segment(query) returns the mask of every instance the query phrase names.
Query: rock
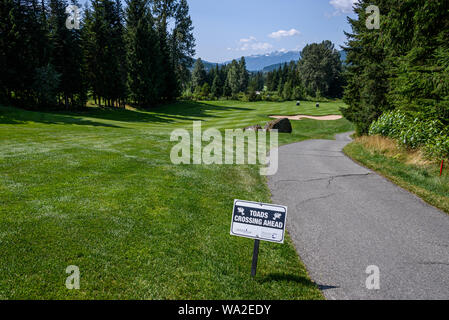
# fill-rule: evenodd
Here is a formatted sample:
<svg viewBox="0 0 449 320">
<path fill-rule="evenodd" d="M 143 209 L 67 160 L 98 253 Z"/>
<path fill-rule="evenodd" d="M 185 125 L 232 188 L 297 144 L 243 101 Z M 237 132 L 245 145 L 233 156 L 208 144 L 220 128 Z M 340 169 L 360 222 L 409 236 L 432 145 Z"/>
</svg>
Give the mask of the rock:
<svg viewBox="0 0 449 320">
<path fill-rule="evenodd" d="M 257 131 L 262 130 L 262 127 L 259 125 L 253 125 L 255 126 L 251 126 L 244 128 L 244 131 L 250 130 L 251 131 Z"/>
<path fill-rule="evenodd" d="M 264 129 L 269 131 L 274 130 L 278 130 L 279 133 L 292 133 L 292 128 L 290 120 L 286 118 L 281 118 L 283 119 L 277 119 L 273 121 L 267 123 Z"/>
</svg>

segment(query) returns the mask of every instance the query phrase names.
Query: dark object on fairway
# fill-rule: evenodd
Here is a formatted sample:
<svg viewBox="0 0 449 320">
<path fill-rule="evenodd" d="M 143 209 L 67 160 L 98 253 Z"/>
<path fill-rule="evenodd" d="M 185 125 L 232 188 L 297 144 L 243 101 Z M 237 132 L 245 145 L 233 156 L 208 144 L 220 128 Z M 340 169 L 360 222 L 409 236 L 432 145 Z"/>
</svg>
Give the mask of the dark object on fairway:
<svg viewBox="0 0 449 320">
<path fill-rule="evenodd" d="M 244 131 L 250 130 L 251 131 L 257 131 L 262 130 L 262 127 L 259 125 L 253 125 L 255 126 L 251 126 L 244 128 Z"/>
<path fill-rule="evenodd" d="M 316 103 L 316 108 L 319 108 L 320 107 L 319 103 Z"/>
<path fill-rule="evenodd" d="M 279 133 L 292 133 L 292 128 L 290 120 L 286 118 L 281 118 L 283 119 L 277 119 L 266 124 L 264 129 L 269 131 L 274 130 L 278 130 Z"/>
<path fill-rule="evenodd" d="M 300 106 L 300 101 L 297 101 L 296 106 Z"/>
</svg>

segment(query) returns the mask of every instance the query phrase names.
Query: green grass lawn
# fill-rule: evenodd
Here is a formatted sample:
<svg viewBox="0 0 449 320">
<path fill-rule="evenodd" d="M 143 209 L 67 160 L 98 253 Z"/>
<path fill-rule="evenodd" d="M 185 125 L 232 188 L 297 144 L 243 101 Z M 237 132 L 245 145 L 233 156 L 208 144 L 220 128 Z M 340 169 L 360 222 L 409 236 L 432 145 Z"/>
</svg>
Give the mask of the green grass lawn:
<svg viewBox="0 0 449 320">
<path fill-rule="evenodd" d="M 262 243 L 257 277 L 253 280 L 250 276 L 253 240 L 229 236 L 233 199 L 239 199 L 270 202 L 270 196 L 265 177 L 261 177 L 257 166 L 239 165 L 226 166 L 186 165 L 176 166 L 170 163 L 170 150 L 174 144 L 169 141 L 171 130 L 178 128 L 191 129 L 193 120 L 203 120 L 203 127 L 238 128 L 269 121 L 269 114 L 301 114 L 315 115 L 338 114 L 341 103 L 325 103 L 317 110 L 312 102 L 296 107 L 294 102 L 282 103 L 245 103 L 230 101 L 203 103 L 184 102 L 158 108 L 151 112 L 89 108 L 81 113 L 41 113 L 0 106 L 0 299 L 321 299 L 322 295 L 309 278 L 289 238 L 284 245 Z M 335 133 L 352 130 L 351 124 L 345 119 L 334 121 L 303 120 L 293 123 L 294 134 L 280 134 L 280 143 L 289 143 L 311 138 L 332 138 Z M 79 266 L 81 274 L 81 290 L 67 290 L 65 268 L 70 265 Z"/>
</svg>

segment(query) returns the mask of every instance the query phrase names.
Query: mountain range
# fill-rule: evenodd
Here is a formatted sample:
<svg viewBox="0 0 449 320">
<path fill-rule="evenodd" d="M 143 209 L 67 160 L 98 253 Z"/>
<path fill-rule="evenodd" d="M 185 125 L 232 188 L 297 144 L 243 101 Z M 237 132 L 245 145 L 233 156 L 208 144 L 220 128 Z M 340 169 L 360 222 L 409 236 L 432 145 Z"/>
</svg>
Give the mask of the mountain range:
<svg viewBox="0 0 449 320">
<path fill-rule="evenodd" d="M 300 59 L 301 51 L 275 51 L 270 53 L 257 55 L 245 56 L 248 71 L 256 72 L 259 71 L 268 72 L 278 68 L 284 64 L 292 61 L 296 61 Z M 211 69 L 211 68 L 215 67 L 217 63 L 209 62 L 203 60 L 203 63 L 207 71 Z M 346 60 L 346 54 L 343 50 L 339 51 L 343 62 Z M 231 63 L 231 61 L 227 61 L 223 63 L 218 63 L 218 65 L 225 65 Z"/>
</svg>

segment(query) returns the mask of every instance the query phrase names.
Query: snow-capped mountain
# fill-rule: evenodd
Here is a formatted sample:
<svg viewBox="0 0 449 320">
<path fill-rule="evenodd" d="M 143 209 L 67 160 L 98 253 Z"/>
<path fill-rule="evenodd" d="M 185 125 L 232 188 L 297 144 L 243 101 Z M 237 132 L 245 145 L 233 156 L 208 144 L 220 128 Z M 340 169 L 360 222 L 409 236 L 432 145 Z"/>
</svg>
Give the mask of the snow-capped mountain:
<svg viewBox="0 0 449 320">
<path fill-rule="evenodd" d="M 300 58 L 300 51 L 276 51 L 264 54 L 245 56 L 248 71 L 271 71 L 280 66 L 291 61 L 298 61 Z M 216 65 L 216 63 L 205 61 L 203 60 L 206 69 L 208 70 Z M 340 51 L 342 62 L 346 61 L 346 54 L 344 51 Z M 227 61 L 223 63 L 219 63 L 219 65 L 225 65 L 231 63 L 231 61 Z M 235 59 L 240 61 L 240 57 Z"/>
<path fill-rule="evenodd" d="M 245 58 L 248 71 L 262 71 L 265 67 L 276 64 L 281 64 L 287 62 L 299 60 L 300 56 L 300 51 L 277 51 L 265 54 L 246 56 Z M 230 62 L 225 62 L 225 64 L 230 63 Z"/>
</svg>

